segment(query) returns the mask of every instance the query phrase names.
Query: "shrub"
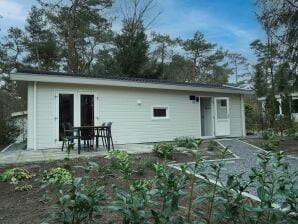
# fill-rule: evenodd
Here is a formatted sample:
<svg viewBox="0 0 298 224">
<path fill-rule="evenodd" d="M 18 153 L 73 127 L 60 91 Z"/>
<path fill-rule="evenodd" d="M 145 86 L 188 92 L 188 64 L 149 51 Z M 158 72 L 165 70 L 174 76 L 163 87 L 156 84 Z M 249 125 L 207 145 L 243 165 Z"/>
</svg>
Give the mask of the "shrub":
<svg viewBox="0 0 298 224">
<path fill-rule="evenodd" d="M 275 135 L 274 129 L 270 128 L 267 129 L 262 132 L 261 133 L 263 139 L 266 140 L 267 140 L 271 137 Z"/>
<path fill-rule="evenodd" d="M 0 117 L 0 143 L 3 145 L 7 145 L 13 143 L 20 133 L 20 130 L 16 125 L 14 120 L 10 118 L 9 119 L 5 119 Z"/>
<path fill-rule="evenodd" d="M 165 143 L 162 143 L 154 145 L 153 152 L 154 152 L 160 157 L 164 159 L 172 159 L 173 157 L 173 153 L 175 149 L 173 145 L 171 144 Z"/>
<path fill-rule="evenodd" d="M 82 223 L 95 223 L 94 218 L 98 221 L 104 208 L 103 203 L 104 198 L 105 200 L 105 191 L 103 186 L 100 186 L 97 180 L 87 184 L 84 184 L 81 177 L 74 178 L 69 184 L 69 187 L 64 189 L 57 192 L 58 200 L 54 206 L 55 210 L 52 212 L 51 217 L 54 223 L 67 223 L 71 224 Z"/>
<path fill-rule="evenodd" d="M 194 146 L 195 138 L 191 137 L 179 137 L 174 139 L 176 146 L 180 147 L 193 148 L 194 148 Z"/>
<path fill-rule="evenodd" d="M 63 168 L 57 167 L 59 168 L 52 168 L 49 172 L 45 171 L 43 175 L 43 182 L 49 184 L 63 184 L 69 182 L 71 182 L 73 178 L 72 179 L 72 174 L 67 170 Z"/>
<path fill-rule="evenodd" d="M 293 126 L 293 128 L 286 129 L 284 132 L 285 135 L 291 137 L 295 137 L 296 130 Z"/>
<path fill-rule="evenodd" d="M 19 181 L 31 179 L 32 177 L 32 176 L 28 170 L 20 168 L 12 168 L 7 170 L 3 173 L 0 176 L 0 180 L 4 182 L 8 182 L 12 184 L 18 184 L 19 182 Z"/>
</svg>

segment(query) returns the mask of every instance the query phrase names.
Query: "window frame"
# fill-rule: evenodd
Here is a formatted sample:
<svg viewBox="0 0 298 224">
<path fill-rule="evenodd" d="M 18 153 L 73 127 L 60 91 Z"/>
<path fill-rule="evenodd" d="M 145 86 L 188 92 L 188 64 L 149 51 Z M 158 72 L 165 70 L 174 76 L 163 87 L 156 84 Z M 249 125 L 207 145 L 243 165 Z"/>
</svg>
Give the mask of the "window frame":
<svg viewBox="0 0 298 224">
<path fill-rule="evenodd" d="M 169 106 L 165 105 L 155 105 L 151 107 L 151 119 L 154 120 L 165 120 L 170 118 L 169 110 Z M 154 114 L 154 109 L 165 109 L 166 111 L 166 116 L 164 117 L 155 117 Z"/>
</svg>

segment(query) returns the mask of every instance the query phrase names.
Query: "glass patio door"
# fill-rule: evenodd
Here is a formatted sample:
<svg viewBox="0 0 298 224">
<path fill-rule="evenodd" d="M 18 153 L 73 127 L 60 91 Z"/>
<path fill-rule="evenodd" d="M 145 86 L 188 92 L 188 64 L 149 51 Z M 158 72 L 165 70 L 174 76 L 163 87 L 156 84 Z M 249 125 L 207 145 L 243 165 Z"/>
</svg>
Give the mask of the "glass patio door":
<svg viewBox="0 0 298 224">
<path fill-rule="evenodd" d="M 80 94 L 80 122 L 81 126 L 94 126 L 94 95 L 92 95 Z"/>
<path fill-rule="evenodd" d="M 75 94 L 71 92 L 57 92 L 56 95 L 56 114 L 55 118 L 56 122 L 57 134 L 55 140 L 59 142 L 62 142 L 65 136 L 64 135 L 64 130 L 71 129 L 74 125 L 75 118 L 74 114 L 75 110 Z"/>
</svg>

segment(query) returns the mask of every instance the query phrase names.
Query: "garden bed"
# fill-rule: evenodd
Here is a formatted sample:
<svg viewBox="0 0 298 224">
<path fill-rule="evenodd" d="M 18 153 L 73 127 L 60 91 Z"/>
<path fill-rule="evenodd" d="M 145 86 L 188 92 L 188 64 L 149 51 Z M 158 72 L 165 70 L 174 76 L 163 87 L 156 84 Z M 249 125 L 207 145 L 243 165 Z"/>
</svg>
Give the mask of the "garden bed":
<svg viewBox="0 0 298 224">
<path fill-rule="evenodd" d="M 289 155 L 298 157 L 298 140 L 288 137 L 284 137 L 286 138 L 282 141 L 280 143 L 277 147 L 277 150 L 280 151 L 280 150 L 285 152 L 286 155 Z M 262 144 L 266 142 L 268 140 L 264 140 L 263 138 L 247 138 L 242 140 L 248 143 L 256 146 L 262 148 Z"/>
<path fill-rule="evenodd" d="M 6 224 L 29 223 L 37 223 L 46 222 L 49 214 L 52 210 L 53 198 L 49 201 L 44 200 L 45 190 L 40 190 L 43 172 L 52 168 L 63 167 L 65 161 L 51 161 L 47 162 L 39 162 L 28 164 L 21 164 L 17 167 L 25 168 L 35 176 L 25 183 L 32 185 L 32 190 L 28 191 L 15 191 L 15 186 L 8 183 L 0 182 L 0 223 Z M 111 160 L 101 157 L 94 157 L 89 159 L 81 158 L 71 160 L 72 166 L 84 165 L 91 161 L 98 163 L 101 166 L 107 166 L 107 170 L 108 174 L 105 179 L 106 189 L 108 195 L 113 196 L 108 200 L 112 200 L 115 196 L 114 185 L 119 187 L 124 185 L 124 181 L 119 178 L 120 174 L 109 166 Z M 153 153 L 145 153 L 147 154 L 131 155 L 134 170 L 133 179 L 142 179 L 151 180 L 154 174 L 152 167 L 155 162 L 162 160 Z M 169 162 L 175 162 L 179 163 L 184 162 L 192 162 L 195 160 L 195 156 L 190 150 L 183 147 L 179 147 L 178 151 L 174 152 L 173 157 Z M 219 159 L 221 152 L 218 150 L 208 150 L 208 143 L 203 143 L 200 148 L 200 155 L 204 157 L 204 159 Z M 104 214 L 106 223 L 117 221 L 116 213 L 112 213 L 107 210 Z M 14 166 L 8 165 L 0 168 L 0 173 L 9 168 L 14 168 Z M 80 176 L 83 175 L 83 171 L 79 169 L 76 169 L 76 176 Z"/>
</svg>

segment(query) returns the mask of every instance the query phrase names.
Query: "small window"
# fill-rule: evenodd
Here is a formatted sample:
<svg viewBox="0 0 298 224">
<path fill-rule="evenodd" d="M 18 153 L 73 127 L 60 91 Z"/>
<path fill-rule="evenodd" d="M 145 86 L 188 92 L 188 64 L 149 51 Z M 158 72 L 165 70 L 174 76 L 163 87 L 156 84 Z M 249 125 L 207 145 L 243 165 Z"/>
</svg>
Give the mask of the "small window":
<svg viewBox="0 0 298 224">
<path fill-rule="evenodd" d="M 220 106 L 222 107 L 226 107 L 227 106 L 227 102 L 224 98 L 224 100 L 220 100 Z"/>
<path fill-rule="evenodd" d="M 153 118 L 168 118 L 168 107 L 153 107 Z"/>
</svg>

